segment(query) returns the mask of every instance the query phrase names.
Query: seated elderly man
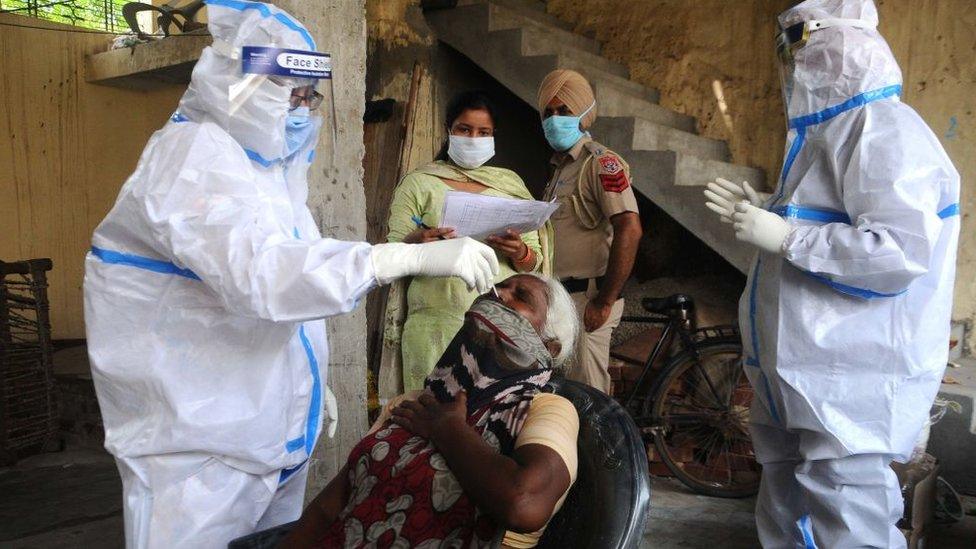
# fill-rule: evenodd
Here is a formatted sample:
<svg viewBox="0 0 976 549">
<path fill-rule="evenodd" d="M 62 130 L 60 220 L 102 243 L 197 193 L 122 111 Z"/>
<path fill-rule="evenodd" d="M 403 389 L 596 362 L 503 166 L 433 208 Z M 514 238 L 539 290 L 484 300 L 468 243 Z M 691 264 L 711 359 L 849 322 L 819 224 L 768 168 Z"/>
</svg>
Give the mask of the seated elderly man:
<svg viewBox="0 0 976 549">
<path fill-rule="evenodd" d="M 571 402 L 545 390 L 554 368 L 559 367 L 573 351 L 579 325 L 572 300 L 558 281 L 522 273 L 497 284 L 497 297 L 490 294 L 477 298 L 466 314 L 465 322 L 425 382 L 425 390 L 408 393 L 392 400 L 371 430 L 352 451 L 344 468 L 306 509 L 300 521 L 282 545 L 288 547 L 496 547 L 500 539 L 506 547 L 535 547 L 545 525 L 561 504 L 576 475 L 578 416 Z"/>
</svg>

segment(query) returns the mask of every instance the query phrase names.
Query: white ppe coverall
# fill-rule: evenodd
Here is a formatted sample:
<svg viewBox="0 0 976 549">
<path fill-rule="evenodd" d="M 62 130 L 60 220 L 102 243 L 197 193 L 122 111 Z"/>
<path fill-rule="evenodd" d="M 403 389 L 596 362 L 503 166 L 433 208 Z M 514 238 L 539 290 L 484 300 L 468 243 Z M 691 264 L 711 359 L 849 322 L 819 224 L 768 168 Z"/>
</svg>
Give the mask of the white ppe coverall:
<svg viewBox="0 0 976 549">
<path fill-rule="evenodd" d="M 106 433 L 106 447 L 116 458 L 123 480 L 125 531 L 128 547 L 223 547 L 235 537 L 299 518 L 302 509 L 308 460 L 322 427 L 328 351 L 323 317 L 349 312 L 376 283 L 369 244 L 323 239 L 306 204 L 306 175 L 317 136 L 313 135 L 298 151 L 285 157 L 285 127 L 291 88 L 241 72 L 241 61 L 227 55 L 245 46 L 316 50 L 309 32 L 288 14 L 268 5 L 237 0 L 209 0 L 209 26 L 216 45 L 205 49 L 193 71 L 191 83 L 171 121 L 152 136 L 111 211 L 96 229 L 86 263 L 84 290 L 89 354 Z"/>
<path fill-rule="evenodd" d="M 936 137 L 917 114 L 900 100 L 901 72 L 887 44 L 875 29 L 878 16 L 872 0 L 807 0 L 779 15 L 780 28 L 822 18 L 862 19 L 873 28 L 838 26 L 811 33 L 807 44 L 795 52 L 794 66 L 786 67 L 784 88 L 789 124 L 786 156 L 778 187 L 764 207 L 783 216 L 793 227 L 780 255 L 759 253 L 753 265 L 739 306 L 747 373 L 757 393 L 750 418 L 753 442 L 764 471 L 757 506 L 758 533 L 764 548 L 905 547 L 904 537 L 894 525 L 904 510 L 899 488 L 889 462 L 908 458 L 938 390 L 946 363 L 959 226 L 959 176 Z"/>
</svg>

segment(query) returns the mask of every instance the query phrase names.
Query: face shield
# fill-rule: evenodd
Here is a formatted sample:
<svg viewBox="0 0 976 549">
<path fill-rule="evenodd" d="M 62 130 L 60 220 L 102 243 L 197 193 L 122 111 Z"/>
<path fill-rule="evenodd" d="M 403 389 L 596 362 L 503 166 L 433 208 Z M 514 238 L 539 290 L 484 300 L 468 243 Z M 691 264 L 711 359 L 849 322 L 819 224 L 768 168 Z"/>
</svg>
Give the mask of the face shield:
<svg viewBox="0 0 976 549">
<path fill-rule="evenodd" d="M 808 43 L 813 33 L 827 28 L 844 26 L 864 29 L 875 28 L 875 24 L 860 19 L 842 18 L 825 18 L 823 19 L 809 20 L 791 25 L 781 31 L 776 37 L 776 49 L 779 62 L 779 68 L 784 107 L 789 112 L 788 106 L 793 95 L 795 82 L 794 77 L 796 60 L 801 51 Z"/>
<path fill-rule="evenodd" d="M 320 136 L 326 140 L 326 147 L 334 154 L 336 137 L 334 95 L 332 83 L 331 55 L 313 51 L 257 46 L 234 47 L 215 38 L 213 48 L 223 56 L 240 61 L 241 77 L 227 88 L 227 112 L 229 126 L 236 129 L 232 134 L 259 132 L 259 138 L 247 152 L 251 159 L 265 166 L 281 161 L 291 163 L 300 161 L 309 162 Z"/>
</svg>

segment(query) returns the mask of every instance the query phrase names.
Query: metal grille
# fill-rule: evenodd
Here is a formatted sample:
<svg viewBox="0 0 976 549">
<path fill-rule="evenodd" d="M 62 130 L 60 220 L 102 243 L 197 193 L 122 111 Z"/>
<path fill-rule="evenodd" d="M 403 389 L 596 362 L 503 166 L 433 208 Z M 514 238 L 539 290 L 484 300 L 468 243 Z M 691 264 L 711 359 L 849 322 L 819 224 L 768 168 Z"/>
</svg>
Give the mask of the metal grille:
<svg viewBox="0 0 976 549">
<path fill-rule="evenodd" d="M 4 464 L 19 455 L 40 450 L 57 436 L 58 425 L 58 407 L 53 376 L 52 351 L 48 310 L 46 272 L 53 266 L 49 258 L 13 263 L 0 262 L 0 464 Z"/>
<path fill-rule="evenodd" d="M 34 17 L 45 20 L 90 29 L 116 33 L 122 33 L 129 29 L 122 15 L 121 7 L 132 0 L 0 0 L 0 12 L 11 12 L 21 15 Z"/>
</svg>

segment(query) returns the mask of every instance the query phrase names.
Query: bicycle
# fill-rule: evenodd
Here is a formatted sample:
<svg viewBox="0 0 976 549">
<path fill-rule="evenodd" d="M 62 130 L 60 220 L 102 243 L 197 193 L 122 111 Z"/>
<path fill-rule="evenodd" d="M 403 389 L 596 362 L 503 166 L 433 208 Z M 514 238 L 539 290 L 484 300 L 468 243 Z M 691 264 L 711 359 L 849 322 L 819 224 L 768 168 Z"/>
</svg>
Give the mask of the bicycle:
<svg viewBox="0 0 976 549">
<path fill-rule="evenodd" d="M 659 338 L 645 362 L 633 388 L 622 403 L 643 433 L 653 437 L 656 451 L 667 468 L 682 482 L 694 491 L 711 496 L 733 498 L 753 495 L 758 491 L 760 467 L 755 458 L 747 425 L 753 392 L 742 367 L 742 345 L 738 329 L 733 326 L 696 327 L 695 306 L 692 298 L 681 293 L 664 298 L 644 298 L 641 305 L 651 316 L 624 316 L 621 321 L 664 327 Z M 667 360 L 652 379 L 648 379 L 660 357 Z"/>
</svg>

